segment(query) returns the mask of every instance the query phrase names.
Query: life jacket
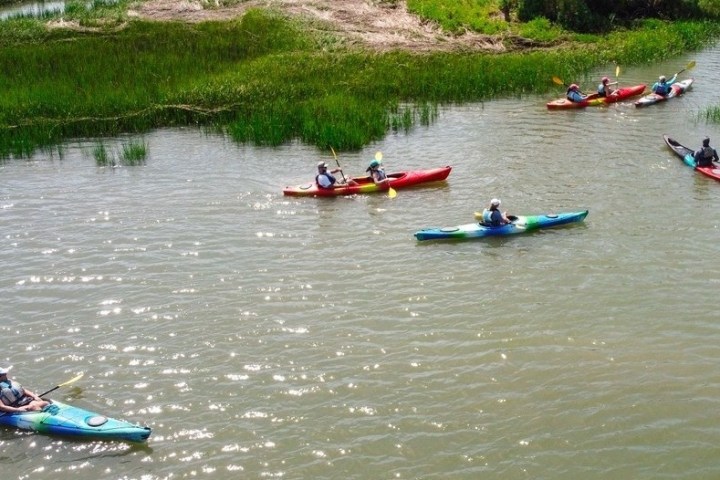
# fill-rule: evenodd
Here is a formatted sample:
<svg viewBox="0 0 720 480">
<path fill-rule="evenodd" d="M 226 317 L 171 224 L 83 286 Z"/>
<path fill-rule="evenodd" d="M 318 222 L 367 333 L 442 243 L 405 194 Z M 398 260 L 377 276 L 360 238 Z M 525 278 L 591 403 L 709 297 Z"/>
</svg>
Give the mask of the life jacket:
<svg viewBox="0 0 720 480">
<path fill-rule="evenodd" d="M 334 187 L 332 187 L 336 182 L 336 178 L 329 173 L 325 173 L 319 174 L 315 177 L 315 181 L 318 188 L 325 189 L 329 189 Z M 320 184 L 319 179 L 320 176 L 324 176 L 328 178 L 330 182 L 330 187 L 324 187 Z"/>
<path fill-rule="evenodd" d="M 715 152 L 713 148 L 709 146 L 705 147 L 702 147 L 702 154 L 705 160 L 712 160 L 713 157 Z"/>
<path fill-rule="evenodd" d="M 499 211 L 497 210 L 484 209 L 482 213 L 482 223 L 486 226 L 490 226 L 494 227 L 501 226 L 501 221 L 499 217 L 501 216 Z M 498 214 L 494 215 L 496 211 Z"/>
<path fill-rule="evenodd" d="M 654 85 L 653 92 L 660 95 L 665 96 L 669 93 L 670 89 L 670 86 L 666 83 L 662 83 L 658 82 Z"/>
<path fill-rule="evenodd" d="M 566 98 L 572 102 L 577 103 L 581 102 L 585 99 L 583 99 L 581 94 L 577 91 L 568 89 L 566 93 Z"/>
<path fill-rule="evenodd" d="M 597 90 L 599 98 L 600 97 L 607 97 L 607 93 L 606 88 L 604 85 L 605 84 L 600 83 L 598 86 L 598 90 Z"/>
<path fill-rule="evenodd" d="M 8 380 L 0 382 L 0 401 L 7 406 L 14 407 L 18 407 L 29 403 L 32 399 L 28 396 L 25 395 L 23 387 L 18 383 Z"/>
<path fill-rule="evenodd" d="M 378 182 L 387 178 L 387 174 L 385 172 L 382 168 L 379 168 L 373 172 L 373 176 L 374 178 L 376 173 L 377 177 Z"/>
<path fill-rule="evenodd" d="M 715 155 L 715 151 L 712 147 L 708 146 L 706 147 L 702 147 L 694 154 L 694 158 L 697 166 L 701 167 L 705 167 L 712 166 L 712 161 Z"/>
</svg>

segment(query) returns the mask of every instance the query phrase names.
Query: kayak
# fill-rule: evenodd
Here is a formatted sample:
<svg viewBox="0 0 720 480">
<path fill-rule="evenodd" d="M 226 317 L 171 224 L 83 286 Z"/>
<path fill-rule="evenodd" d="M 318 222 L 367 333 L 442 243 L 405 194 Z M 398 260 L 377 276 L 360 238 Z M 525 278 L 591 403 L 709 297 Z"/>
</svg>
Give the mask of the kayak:
<svg viewBox="0 0 720 480">
<path fill-rule="evenodd" d="M 119 440 L 133 442 L 144 442 L 151 434 L 151 428 L 132 424 L 125 421 L 106 417 L 86 410 L 56 401 L 53 401 L 42 410 L 30 412 L 0 414 L 0 425 L 5 425 L 46 434 L 69 437 L 106 440 Z"/>
<path fill-rule="evenodd" d="M 573 102 L 565 98 L 554 100 L 546 104 L 548 109 L 572 109 L 583 108 L 589 106 L 599 106 L 618 102 L 635 96 L 640 95 L 645 91 L 646 84 L 632 86 L 619 88 L 616 93 L 608 97 L 599 97 L 597 93 L 589 95 L 584 101 L 578 102 Z"/>
<path fill-rule="evenodd" d="M 588 214 L 588 210 L 542 215 L 518 216 L 510 216 L 511 223 L 496 227 L 488 226 L 481 223 L 473 223 L 452 227 L 423 229 L 414 233 L 418 241 L 445 239 L 467 239 L 496 236 L 504 236 L 524 233 L 540 229 L 550 228 L 571 223 L 583 221 Z M 482 219 L 482 212 L 475 212 L 476 219 Z"/>
<path fill-rule="evenodd" d="M 387 191 L 389 187 L 399 189 L 425 183 L 445 180 L 450 174 L 452 167 L 450 166 L 436 168 L 424 170 L 407 171 L 388 174 L 389 182 L 389 186 L 380 187 L 374 183 L 370 176 L 358 177 L 352 178 L 358 185 L 344 185 L 331 189 L 321 189 L 314 183 L 296 186 L 288 186 L 283 189 L 284 195 L 295 196 L 337 196 L 369 193 L 383 191 Z"/>
<path fill-rule="evenodd" d="M 666 143 L 683 161 L 683 163 L 702 174 L 714 179 L 720 181 L 720 169 L 715 167 L 697 167 L 694 158 L 694 151 L 691 149 L 682 145 L 678 142 L 667 135 L 662 136 Z"/>
<path fill-rule="evenodd" d="M 650 105 L 664 101 L 682 95 L 691 86 L 694 81 L 693 79 L 688 79 L 671 84 L 671 90 L 666 97 L 664 96 L 653 93 L 651 93 L 642 97 L 635 102 L 635 107 L 641 107 Z"/>
</svg>

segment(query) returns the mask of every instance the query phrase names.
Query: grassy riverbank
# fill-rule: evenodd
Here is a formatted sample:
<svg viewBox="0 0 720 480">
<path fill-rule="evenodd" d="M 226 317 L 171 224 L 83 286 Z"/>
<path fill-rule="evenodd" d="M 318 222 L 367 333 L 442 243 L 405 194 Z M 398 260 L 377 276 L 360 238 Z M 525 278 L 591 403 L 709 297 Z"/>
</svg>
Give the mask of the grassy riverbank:
<svg viewBox="0 0 720 480">
<path fill-rule="evenodd" d="M 159 126 L 199 125 L 224 131 L 239 141 L 276 146 L 297 137 L 320 148 L 355 149 L 384 136 L 390 129 L 405 129 L 417 122 L 432 122 L 438 104 L 483 101 L 502 96 L 519 96 L 531 92 L 544 92 L 556 88 L 550 80 L 554 74 L 565 79 L 579 79 L 593 66 L 608 63 L 631 64 L 651 61 L 699 48 L 720 32 L 716 23 L 647 21 L 639 30 L 618 32 L 602 37 L 587 36 L 561 48 L 505 53 L 378 53 L 338 48 L 328 36 L 311 34 L 305 26 L 273 13 L 250 9 L 240 20 L 197 23 L 128 21 L 117 8 L 111 16 L 104 15 L 104 28 L 93 32 L 64 29 L 47 30 L 39 20 L 4 21 L 0 34 L 0 158 L 28 156 L 40 147 L 50 147 L 72 137 L 97 137 L 145 131 Z M 660 50 L 658 44 L 672 46 Z"/>
</svg>

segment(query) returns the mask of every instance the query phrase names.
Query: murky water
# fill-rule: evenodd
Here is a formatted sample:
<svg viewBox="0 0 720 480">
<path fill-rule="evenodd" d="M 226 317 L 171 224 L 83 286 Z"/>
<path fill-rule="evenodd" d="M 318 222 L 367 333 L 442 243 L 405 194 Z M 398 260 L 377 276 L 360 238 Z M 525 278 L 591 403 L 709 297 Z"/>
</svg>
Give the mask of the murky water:
<svg viewBox="0 0 720 480">
<path fill-rule="evenodd" d="M 143 167 L 96 168 L 90 141 L 69 142 L 62 158 L 44 156 L 0 165 L 0 331 L 7 345 L 0 358 L 23 384 L 42 391 L 83 371 L 86 377 L 54 397 L 98 412 L 147 424 L 155 429 L 147 447 L 63 440 L 0 429 L 0 459 L 5 479 L 62 479 L 281 478 L 304 479 L 558 479 L 714 478 L 718 476 L 720 357 L 718 242 L 720 235 L 720 184 L 690 171 L 663 145 L 663 132 L 694 148 L 706 133 L 720 146 L 720 127 L 695 122 L 699 109 L 720 102 L 715 74 L 720 68 L 718 48 L 646 68 L 623 68 L 620 81 L 629 85 L 674 72 L 695 58 L 694 89 L 682 98 L 637 111 L 630 103 L 575 112 L 548 112 L 543 104 L 551 98 L 532 97 L 444 108 L 436 125 L 391 136 L 359 153 L 338 155 L 347 174 L 360 174 L 378 149 L 390 171 L 452 164 L 453 171 L 446 184 L 398 191 L 395 200 L 382 195 L 329 199 L 282 197 L 282 186 L 311 180 L 318 159 L 334 162 L 331 155 L 297 143 L 274 149 L 244 146 L 191 130 L 160 130 L 146 136 L 150 156 Z M 411 233 L 422 227 L 464 224 L 495 195 L 516 215 L 590 208 L 585 224 L 513 238 L 457 243 L 417 243 Z"/>
</svg>

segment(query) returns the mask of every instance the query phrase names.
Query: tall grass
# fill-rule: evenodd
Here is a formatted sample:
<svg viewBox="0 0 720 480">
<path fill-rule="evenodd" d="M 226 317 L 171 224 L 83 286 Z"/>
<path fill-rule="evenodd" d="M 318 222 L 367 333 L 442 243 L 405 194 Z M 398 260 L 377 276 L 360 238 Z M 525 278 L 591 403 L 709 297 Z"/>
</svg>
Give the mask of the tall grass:
<svg viewBox="0 0 720 480">
<path fill-rule="evenodd" d="M 297 25 L 271 13 L 251 9 L 240 21 L 187 24 L 132 21 L 123 29 L 91 34 L 62 30 L 35 31 L 28 20 L 2 22 L 16 33 L 23 31 L 32 39 L 19 41 L 0 32 L 0 150 L 0 158 L 30 156 L 37 147 L 55 145 L 70 137 L 94 137 L 143 132 L 160 126 L 197 125 L 224 131 L 239 141 L 275 145 L 297 138 L 323 148 L 357 149 L 384 136 L 389 129 L 406 131 L 418 123 L 432 122 L 439 104 L 482 101 L 498 97 L 550 91 L 552 75 L 575 79 L 595 65 L 612 61 L 630 64 L 700 46 L 719 31 L 716 25 L 682 22 L 653 24 L 640 30 L 614 34 L 595 43 L 575 44 L 569 49 L 502 54 L 460 53 L 413 54 L 401 51 L 381 54 L 340 51 L 325 52 Z M 658 50 L 658 43 L 672 47 Z"/>
<path fill-rule="evenodd" d="M 495 0 L 407 0 L 408 10 L 422 17 L 436 22 L 445 30 L 452 33 L 461 33 L 467 29 L 486 34 L 496 34 L 508 29 L 508 25 L 504 20 L 499 8 L 499 2 Z"/>
</svg>

